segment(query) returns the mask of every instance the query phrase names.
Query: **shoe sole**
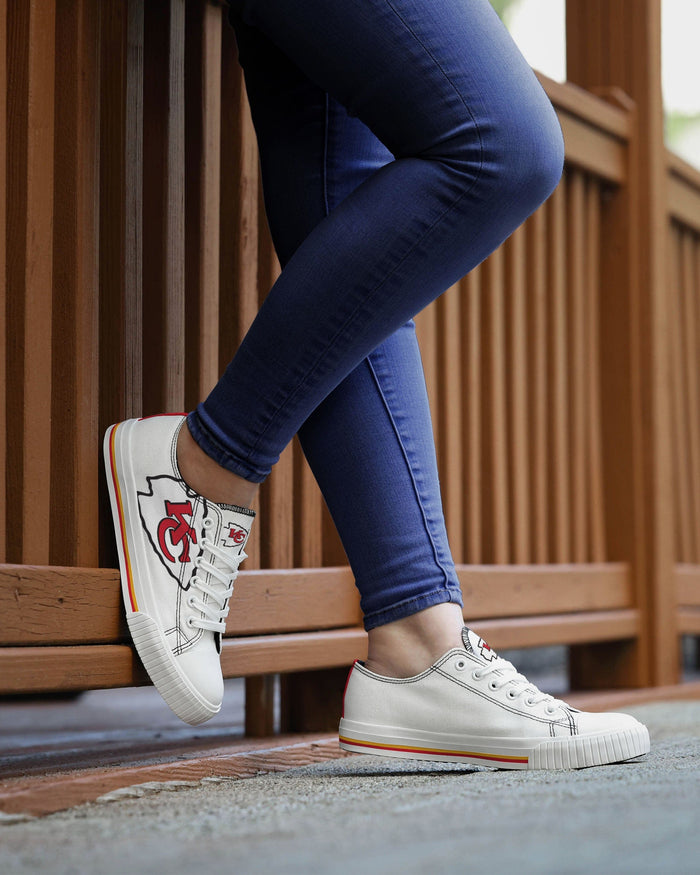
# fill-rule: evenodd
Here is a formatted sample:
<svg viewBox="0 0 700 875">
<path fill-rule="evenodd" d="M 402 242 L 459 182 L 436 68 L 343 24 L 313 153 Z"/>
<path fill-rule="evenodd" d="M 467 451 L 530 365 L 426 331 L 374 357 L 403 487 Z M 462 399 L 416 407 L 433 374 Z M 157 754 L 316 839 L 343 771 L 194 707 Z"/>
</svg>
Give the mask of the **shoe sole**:
<svg viewBox="0 0 700 875">
<path fill-rule="evenodd" d="M 532 739 L 505 738 L 497 743 L 494 739 L 474 738 L 463 738 L 458 741 L 448 741 L 444 735 L 422 732 L 412 734 L 408 731 L 392 731 L 387 727 L 365 725 L 343 719 L 340 725 L 339 741 L 341 749 L 357 753 L 440 762 L 461 762 L 507 769 L 537 769 L 560 770 L 584 768 L 634 759 L 649 752 L 650 744 L 648 730 L 641 724 L 637 727 L 592 735 L 554 738 L 543 741 Z"/>
<path fill-rule="evenodd" d="M 178 717 L 189 724 L 196 725 L 209 719 L 219 712 L 221 705 L 216 706 L 202 698 L 179 668 L 157 621 L 139 608 L 139 604 L 148 604 L 147 582 L 140 580 L 134 570 L 132 558 L 137 544 L 144 542 L 137 508 L 130 508 L 123 486 L 134 480 L 128 459 L 121 451 L 128 438 L 130 422 L 112 425 L 105 434 L 103 449 L 109 494 L 119 559 L 122 593 L 128 627 L 135 647 L 147 673 L 163 699 Z"/>
</svg>

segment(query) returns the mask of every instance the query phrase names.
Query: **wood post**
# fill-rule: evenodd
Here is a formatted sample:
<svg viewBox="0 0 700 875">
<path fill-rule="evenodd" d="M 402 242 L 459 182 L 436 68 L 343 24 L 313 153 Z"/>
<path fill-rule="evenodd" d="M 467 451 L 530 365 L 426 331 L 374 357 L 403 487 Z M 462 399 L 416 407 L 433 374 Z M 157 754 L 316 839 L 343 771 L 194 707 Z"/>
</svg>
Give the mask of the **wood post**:
<svg viewBox="0 0 700 875">
<path fill-rule="evenodd" d="M 7 270 L 7 343 L 6 354 L 7 404 L 13 415 L 7 418 L 7 500 L 13 516 L 12 539 L 8 546 L 8 560 L 41 563 L 49 562 L 50 516 L 51 434 L 52 378 L 52 309 L 50 295 L 53 279 L 54 109 L 55 66 L 55 2 L 28 1 L 10 4 L 7 13 L 7 68 L 9 72 L 7 100 L 7 139 L 8 165 L 13 169 L 7 178 Z"/>
<path fill-rule="evenodd" d="M 7 41 L 6 37 L 7 11 L 6 0 L 0 0 L 0 473 L 0 562 L 6 562 L 7 489 L 6 484 L 6 430 L 7 422 L 6 399 L 6 312 L 7 298 L 6 275 L 6 185 L 7 137 L 6 116 L 7 74 Z"/>
<path fill-rule="evenodd" d="M 614 191 L 602 214 L 601 312 L 602 392 L 607 549 L 609 559 L 630 561 L 635 589 L 635 601 L 643 616 L 642 632 L 636 644 L 579 648 L 573 655 L 572 681 L 578 686 L 668 684 L 676 681 L 678 672 L 673 587 L 673 536 L 669 403 L 669 333 L 665 276 L 667 229 L 666 156 L 663 138 L 660 55 L 661 0 L 567 0 L 567 57 L 569 81 L 616 101 L 633 102 L 633 128 L 629 151 L 627 182 Z"/>
</svg>

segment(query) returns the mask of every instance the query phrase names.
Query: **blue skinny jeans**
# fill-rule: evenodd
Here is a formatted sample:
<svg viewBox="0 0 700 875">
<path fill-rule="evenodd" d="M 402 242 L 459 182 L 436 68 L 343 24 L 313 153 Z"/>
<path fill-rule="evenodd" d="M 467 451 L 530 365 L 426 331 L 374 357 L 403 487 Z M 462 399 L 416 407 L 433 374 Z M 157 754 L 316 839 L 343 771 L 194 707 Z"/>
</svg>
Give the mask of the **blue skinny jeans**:
<svg viewBox="0 0 700 875">
<path fill-rule="evenodd" d="M 367 630 L 444 602 L 463 604 L 443 518 L 430 414 L 412 317 L 491 253 L 549 196 L 562 175 L 563 145 L 560 127 L 548 98 L 487 0 L 232 0 L 232 17 L 259 146 L 266 210 L 282 270 L 230 365 L 210 395 L 188 417 L 189 428 L 201 449 L 229 470 L 253 482 L 262 482 L 296 432 L 338 529 L 359 589 Z"/>
</svg>

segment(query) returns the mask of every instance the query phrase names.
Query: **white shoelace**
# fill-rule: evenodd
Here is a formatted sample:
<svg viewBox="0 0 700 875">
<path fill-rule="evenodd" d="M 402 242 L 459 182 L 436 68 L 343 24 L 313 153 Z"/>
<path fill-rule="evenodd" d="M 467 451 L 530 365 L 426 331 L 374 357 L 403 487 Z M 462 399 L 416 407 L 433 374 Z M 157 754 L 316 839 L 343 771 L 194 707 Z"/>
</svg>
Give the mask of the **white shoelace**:
<svg viewBox="0 0 700 875">
<path fill-rule="evenodd" d="M 489 688 L 495 691 L 508 685 L 507 697 L 514 700 L 526 694 L 525 704 L 529 706 L 547 702 L 545 710 L 548 714 L 552 714 L 561 706 L 566 707 L 565 703 L 548 694 L 542 692 L 524 676 L 518 672 L 510 662 L 500 657 L 488 665 L 473 671 L 472 676 L 478 680 L 492 675 L 489 684 Z"/>
<path fill-rule="evenodd" d="M 229 611 L 229 600 L 234 590 L 234 582 L 238 576 L 239 566 L 248 556 L 243 552 L 232 555 L 229 550 L 222 549 L 204 536 L 200 542 L 203 550 L 195 561 L 196 568 L 216 579 L 208 582 L 195 575 L 191 581 L 191 589 L 187 601 L 189 607 L 203 615 L 199 617 L 190 615 L 186 621 L 189 626 L 223 634 L 225 630 L 225 621 Z M 195 590 L 208 597 L 210 601 L 204 601 L 196 597 Z M 204 524 L 207 528 L 211 525 L 206 519 Z"/>
</svg>

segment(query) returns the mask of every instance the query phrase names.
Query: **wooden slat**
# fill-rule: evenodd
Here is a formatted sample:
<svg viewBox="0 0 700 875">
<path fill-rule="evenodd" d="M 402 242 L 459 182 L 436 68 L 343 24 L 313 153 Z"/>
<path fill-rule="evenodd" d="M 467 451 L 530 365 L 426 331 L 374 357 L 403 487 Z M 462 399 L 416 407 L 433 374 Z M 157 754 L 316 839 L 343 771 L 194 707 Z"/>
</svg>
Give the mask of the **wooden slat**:
<svg viewBox="0 0 700 875">
<path fill-rule="evenodd" d="M 6 432 L 7 420 L 6 397 L 6 317 L 7 297 L 6 274 L 6 224 L 7 202 L 6 176 L 7 140 L 6 112 L 7 76 L 7 42 L 6 38 L 7 8 L 6 0 L 0 0 L 0 471 L 3 472 L 0 481 L 0 562 L 6 561 L 6 497 Z"/>
<path fill-rule="evenodd" d="M 81 690 L 143 685 L 150 682 L 133 649 L 127 645 L 100 645 L 96 644 L 76 647 L 0 647 L 0 694 L 9 694 L 21 692 L 39 692 L 55 690 Z"/>
<path fill-rule="evenodd" d="M 603 562 L 606 558 L 605 530 L 604 475 L 603 468 L 600 384 L 601 372 L 599 329 L 600 267 L 600 186 L 589 179 L 586 190 L 586 255 L 585 259 L 586 273 L 586 317 L 588 326 L 587 347 L 585 351 L 587 380 L 586 393 L 586 425 L 588 432 L 588 469 L 590 480 L 590 493 L 588 526 L 590 534 L 589 559 L 594 562 Z"/>
<path fill-rule="evenodd" d="M 144 211 L 143 244 L 148 256 L 144 261 L 144 334 L 148 341 L 144 346 L 144 415 L 184 409 L 185 328 L 184 163 L 184 50 L 185 0 L 154 0 L 145 4 L 144 151 Z"/>
<path fill-rule="evenodd" d="M 569 429 L 569 442 L 571 457 L 570 495 L 571 501 L 571 561 L 580 563 L 587 561 L 589 485 L 587 462 L 588 455 L 586 403 L 586 359 L 587 337 L 585 269 L 585 181 L 582 173 L 570 168 L 567 178 L 567 275 L 570 306 L 568 315 L 569 379 L 568 391 L 570 408 Z"/>
<path fill-rule="evenodd" d="M 324 526 L 323 511 L 323 500 L 319 489 L 299 443 L 295 439 L 294 454 L 294 515 L 295 519 L 294 562 L 295 567 L 310 568 L 317 568 L 323 565 L 323 530 Z"/>
<path fill-rule="evenodd" d="M 700 635 L 700 607 L 694 607 L 680 608 L 677 612 L 677 622 L 679 634 Z"/>
<path fill-rule="evenodd" d="M 428 396 L 431 410 L 438 410 L 441 402 L 440 391 L 440 380 L 438 366 L 438 351 L 439 347 L 438 330 L 437 302 L 433 302 L 420 313 L 415 320 L 417 337 L 420 349 Z"/>
<path fill-rule="evenodd" d="M 98 288 L 99 154 L 98 127 L 99 113 L 99 7 L 88 0 L 59 0 L 57 7 L 56 143 L 55 148 L 54 263 L 53 331 L 60 342 L 54 344 L 53 355 L 51 499 L 51 561 L 56 564 L 98 566 L 98 469 L 95 463 L 95 448 L 99 445 L 98 416 L 98 298 L 94 291 Z"/>
<path fill-rule="evenodd" d="M 104 643 L 128 640 L 122 609 L 117 570 L 46 567 L 5 566 L 0 569 L 0 610 L 3 620 L 0 644 L 7 645 Z M 466 602 L 465 617 L 474 618 L 601 610 L 630 607 L 633 603 L 628 567 L 614 563 L 601 565 L 499 566 L 457 566 Z M 329 568 L 242 572 L 236 584 L 228 625 L 228 636 L 311 630 L 360 624 L 359 598 L 349 568 Z"/>
<path fill-rule="evenodd" d="M 548 616 L 543 618 L 539 617 L 477 621 L 473 625 L 474 630 L 486 640 L 497 650 L 514 648 L 609 641 L 620 641 L 632 639 L 639 635 L 640 627 L 640 619 L 638 610 L 625 610 Z"/>
<path fill-rule="evenodd" d="M 221 44 L 222 8 L 205 0 L 186 4 L 185 110 L 186 154 L 186 215 L 185 236 L 187 364 L 185 375 L 185 407 L 190 410 L 210 392 L 219 377 L 219 315 L 220 178 L 221 118 Z"/>
<path fill-rule="evenodd" d="M 528 246 L 527 273 L 529 359 L 528 364 L 529 385 L 528 404 L 530 411 L 530 454 L 529 459 L 531 491 L 532 539 L 532 560 L 538 563 L 544 563 L 549 559 L 548 546 L 549 514 L 548 510 L 549 454 L 547 377 L 548 373 L 548 319 L 546 273 L 546 207 L 541 207 L 527 222 L 527 242 Z"/>
<path fill-rule="evenodd" d="M 100 150 L 100 255 L 99 266 L 100 300 L 99 366 L 100 370 L 100 432 L 116 420 L 142 414 L 142 353 L 143 341 L 142 318 L 143 62 L 144 45 L 143 0 L 105 0 L 100 4 L 101 20 Z"/>
<path fill-rule="evenodd" d="M 684 405 L 687 412 L 689 445 L 688 458 L 689 464 L 685 474 L 690 486 L 690 503 L 689 507 L 691 540 L 690 545 L 690 560 L 696 562 L 700 562 L 700 405 L 698 396 L 699 384 L 697 372 L 700 361 L 697 333 L 698 329 L 697 296 L 700 291 L 698 284 L 698 277 L 695 271 L 694 254 L 695 244 L 692 236 L 685 231 L 681 236 L 680 291 L 683 300 L 684 362 L 686 373 L 686 385 L 687 393 L 684 399 Z"/>
<path fill-rule="evenodd" d="M 8 320 L 7 377 L 8 405 L 13 414 L 8 420 L 8 471 L 9 503 L 14 512 L 10 556 L 15 560 L 43 563 L 49 562 L 50 530 L 50 510 L 51 410 L 52 282 L 54 165 L 55 3 L 31 1 L 9 6 L 7 23 L 9 92 L 7 105 L 9 166 L 7 198 L 8 202 Z"/>
<path fill-rule="evenodd" d="M 564 137 L 566 159 L 570 165 L 574 165 L 581 170 L 589 172 L 607 181 L 619 184 L 626 181 L 626 148 L 624 143 L 612 137 L 603 134 L 598 130 L 572 116 L 567 112 L 560 112 L 559 117 Z"/>
<path fill-rule="evenodd" d="M 536 75 L 544 87 L 556 110 L 563 111 L 616 140 L 625 141 L 631 137 L 632 129 L 629 114 L 625 109 L 614 106 L 571 82 L 561 83 L 550 78 L 536 70 Z M 595 46 L 590 46 L 590 50 L 595 50 Z"/>
<path fill-rule="evenodd" d="M 675 485 L 675 520 L 676 560 L 683 562 L 692 561 L 691 545 L 692 541 L 689 482 L 687 477 L 688 465 L 686 386 L 687 371 L 684 367 L 683 341 L 684 340 L 680 267 L 680 232 L 677 227 L 672 227 L 668 246 L 669 255 L 667 269 L 669 273 L 668 292 L 669 319 L 671 336 L 670 353 L 672 358 L 671 373 L 672 405 L 673 416 L 672 427 L 674 481 Z"/>
<path fill-rule="evenodd" d="M 226 677 L 232 677 L 270 672 L 304 671 L 350 665 L 356 659 L 366 659 L 366 634 L 360 627 L 327 631 L 249 638 L 227 639 L 224 643 L 222 657 L 222 668 Z"/>
<path fill-rule="evenodd" d="M 531 535 L 529 502 L 530 494 L 528 399 L 528 341 L 525 286 L 527 277 L 525 228 L 521 227 L 512 234 L 506 245 L 506 278 L 508 351 L 508 405 L 510 413 L 509 454 L 512 477 L 512 561 L 522 564 L 530 561 L 530 545 Z"/>
<path fill-rule="evenodd" d="M 527 616 L 541 614 L 621 609 L 633 606 L 632 586 L 628 566 L 624 563 L 589 564 L 480 566 L 457 566 L 465 602 L 465 615 L 467 622 L 484 617 L 515 616 Z"/>
<path fill-rule="evenodd" d="M 690 606 L 700 606 L 700 567 L 696 564 L 688 564 L 676 563 L 674 573 L 676 585 L 676 600 L 679 605 Z"/>
<path fill-rule="evenodd" d="M 274 735 L 275 713 L 275 676 L 271 674 L 250 676 L 245 678 L 245 736 L 253 738 L 268 737 Z"/>
<path fill-rule="evenodd" d="M 626 503 L 622 494 L 608 516 L 631 529 L 620 538 L 613 529 L 615 546 L 625 544 L 625 552 L 610 554 L 631 557 L 638 591 L 636 603 L 646 618 L 638 648 L 629 650 L 629 658 L 619 660 L 616 683 L 629 687 L 632 673 L 637 684 L 669 684 L 677 680 L 678 662 L 676 650 L 665 645 L 676 636 L 673 608 L 667 593 L 673 561 L 672 465 L 669 428 L 669 329 L 665 270 L 668 214 L 666 155 L 663 131 L 663 102 L 661 88 L 661 0 L 618 0 L 614 3 L 586 0 L 567 0 L 567 40 L 571 48 L 567 61 L 567 76 L 582 87 L 592 88 L 603 84 L 623 90 L 634 101 L 627 186 L 608 204 L 609 221 L 604 221 L 604 238 L 618 266 L 609 259 L 604 295 L 620 296 L 620 310 L 626 301 L 628 329 L 618 321 L 613 326 L 619 351 L 628 356 L 631 367 L 623 400 L 610 395 L 609 402 L 620 407 L 610 422 L 624 425 L 629 404 L 631 432 L 607 457 L 620 468 L 615 480 L 630 472 Z M 623 452 L 632 458 L 626 462 L 619 459 Z M 629 670 L 620 670 L 626 661 Z"/>
<path fill-rule="evenodd" d="M 477 267 L 464 279 L 465 309 L 466 317 L 463 324 L 464 364 L 465 369 L 463 382 L 466 395 L 466 430 L 464 443 L 465 465 L 465 482 L 464 487 L 466 496 L 464 541 L 467 561 L 477 563 L 483 561 L 482 542 L 483 513 L 482 506 L 482 450 L 481 427 L 482 420 L 481 339 L 481 320 L 482 296 L 480 279 L 482 271 Z"/>
<path fill-rule="evenodd" d="M 571 509 L 569 481 L 569 469 L 570 461 L 568 449 L 569 411 L 567 354 L 567 309 L 568 293 L 566 279 L 566 230 L 565 187 L 560 185 L 547 203 L 548 213 L 549 311 L 550 315 L 548 348 L 552 352 L 548 363 L 549 405 L 551 442 L 550 497 L 551 514 L 550 545 L 551 553 L 549 559 L 556 562 L 570 561 L 571 555 L 570 531 Z"/>
<path fill-rule="evenodd" d="M 132 649 L 125 645 L 87 645 L 70 647 L 7 647 L 0 649 L 0 693 L 99 688 L 141 685 L 148 681 Z M 350 665 L 356 659 L 366 659 L 366 634 L 360 627 L 319 632 L 225 639 L 222 650 L 222 666 L 225 678 Z M 639 616 L 636 610 L 621 610 L 475 622 L 472 627 L 498 649 L 581 642 L 631 639 L 639 633 Z"/>
<path fill-rule="evenodd" d="M 487 259 L 482 268 L 484 303 L 482 312 L 483 320 L 485 363 L 485 379 L 483 394 L 483 420 L 484 464 L 486 475 L 484 483 L 483 508 L 486 520 L 484 546 L 488 559 L 496 563 L 508 563 L 510 556 L 509 533 L 509 513 L 506 400 L 505 326 L 504 287 L 504 254 L 500 248 Z"/>
<path fill-rule="evenodd" d="M 464 427 L 463 411 L 464 405 L 461 359 L 462 355 L 461 336 L 461 287 L 457 285 L 447 291 L 437 301 L 439 336 L 442 341 L 438 348 L 440 382 L 442 389 L 440 403 L 435 417 L 439 440 L 439 455 L 441 462 L 441 485 L 446 525 L 453 557 L 458 562 L 463 561 L 463 521 L 464 517 L 463 454 L 462 436 Z"/>
<path fill-rule="evenodd" d="M 671 217 L 696 232 L 700 232 L 700 172 L 671 151 L 666 152 L 668 191 L 668 207 Z"/>
<path fill-rule="evenodd" d="M 0 610 L 4 619 L 0 631 L 0 645 L 102 643 L 128 640 L 123 616 L 118 571 L 111 569 L 89 569 L 56 567 L 0 566 Z M 359 600 L 353 577 L 348 568 L 309 569 L 242 572 L 237 582 L 227 626 L 228 635 L 256 634 L 326 628 L 356 624 L 360 622 Z"/>
</svg>

